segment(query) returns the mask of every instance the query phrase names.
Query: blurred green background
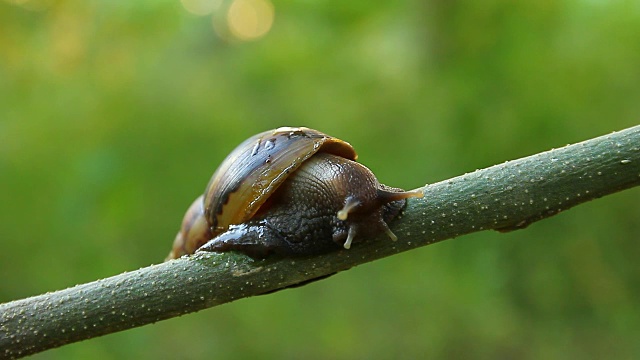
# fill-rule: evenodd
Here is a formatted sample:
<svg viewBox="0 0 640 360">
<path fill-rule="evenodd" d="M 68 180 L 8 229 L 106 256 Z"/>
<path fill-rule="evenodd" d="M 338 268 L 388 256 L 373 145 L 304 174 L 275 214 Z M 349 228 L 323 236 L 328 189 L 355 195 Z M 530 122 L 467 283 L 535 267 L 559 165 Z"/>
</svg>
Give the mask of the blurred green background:
<svg viewBox="0 0 640 360">
<path fill-rule="evenodd" d="M 635 0 L 538 0 L 312 1 L 222 0 L 124 1 L 0 0 L 0 258 L 0 303 L 86 282 L 162 261 L 170 247 L 186 207 L 200 194 L 218 163 L 242 140 L 260 131 L 284 125 L 308 126 L 352 142 L 364 163 L 389 185 L 411 188 L 637 124 L 640 112 L 640 4 Z M 630 359 L 640 357 L 639 189 L 632 189 L 585 205 L 513 233 L 486 232 L 455 239 L 359 267 L 305 287 L 247 299 L 197 313 L 41 353 L 33 359 L 165 359 L 304 358 L 313 359 L 394 358 L 534 359 L 601 358 Z"/>
</svg>

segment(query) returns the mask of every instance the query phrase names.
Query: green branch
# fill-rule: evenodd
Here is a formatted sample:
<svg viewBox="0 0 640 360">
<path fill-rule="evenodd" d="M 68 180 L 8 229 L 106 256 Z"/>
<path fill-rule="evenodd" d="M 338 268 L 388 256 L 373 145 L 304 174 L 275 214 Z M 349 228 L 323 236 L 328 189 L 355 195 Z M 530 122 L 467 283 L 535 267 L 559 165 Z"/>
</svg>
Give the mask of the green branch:
<svg viewBox="0 0 640 360">
<path fill-rule="evenodd" d="M 330 254 L 303 258 L 272 258 L 256 261 L 237 253 L 202 253 L 66 289 L 0 305 L 0 358 L 17 358 L 74 342 L 151 323 L 247 297 L 271 292 L 319 278 L 374 260 L 472 232 L 491 229 L 505 231 L 518 229 L 584 202 L 640 184 L 640 125 L 626 130 L 495 166 L 426 186 L 424 199 L 411 199 L 402 217 L 391 225 L 400 240 L 392 243 L 385 235 Z"/>
</svg>

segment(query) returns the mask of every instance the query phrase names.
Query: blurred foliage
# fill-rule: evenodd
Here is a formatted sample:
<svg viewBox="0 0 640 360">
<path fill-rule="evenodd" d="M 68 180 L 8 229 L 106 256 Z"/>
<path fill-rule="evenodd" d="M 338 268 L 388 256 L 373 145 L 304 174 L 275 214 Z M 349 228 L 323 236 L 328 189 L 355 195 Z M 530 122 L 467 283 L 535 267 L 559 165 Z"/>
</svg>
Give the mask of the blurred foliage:
<svg viewBox="0 0 640 360">
<path fill-rule="evenodd" d="M 217 1 L 214 15 L 194 16 L 178 1 L 152 1 L 0 0 L 0 228 L 2 240 L 0 302 L 8 301 L 101 278 L 161 261 L 168 251 L 186 206 L 202 191 L 217 164 L 238 143 L 258 131 L 285 125 L 306 125 L 352 142 L 364 162 L 387 184 L 410 188 L 637 124 L 640 111 L 640 5 L 634 0 L 486 1 L 274 1 L 274 25 L 264 37 L 248 42 L 231 39 L 216 30 L 231 0 Z M 211 358 L 486 358 L 556 359 L 577 358 L 638 358 L 640 354 L 640 268 L 638 188 L 584 205 L 519 232 L 476 234 L 366 265 L 302 288 L 244 300 L 179 318 L 38 354 L 34 359 Z"/>
</svg>

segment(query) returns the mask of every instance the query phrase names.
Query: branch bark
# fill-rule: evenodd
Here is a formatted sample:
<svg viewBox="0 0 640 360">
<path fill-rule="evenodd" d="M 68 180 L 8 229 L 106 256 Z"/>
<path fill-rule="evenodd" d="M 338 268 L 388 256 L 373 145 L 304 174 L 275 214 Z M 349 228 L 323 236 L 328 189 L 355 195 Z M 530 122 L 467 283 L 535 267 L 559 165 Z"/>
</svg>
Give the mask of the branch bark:
<svg viewBox="0 0 640 360">
<path fill-rule="evenodd" d="M 275 291 L 323 277 L 374 260 L 472 232 L 492 229 L 502 231 L 516 230 L 584 202 L 640 184 L 640 125 L 625 130 L 484 169 L 426 186 L 424 199 L 410 199 L 402 217 L 391 225 L 400 240 L 392 243 L 385 234 L 347 249 L 319 256 L 299 258 L 273 258 L 257 261 L 237 253 L 201 253 L 66 289 L 0 305 L 0 358 L 17 358 L 78 341 L 159 321 L 243 298 Z"/>
</svg>

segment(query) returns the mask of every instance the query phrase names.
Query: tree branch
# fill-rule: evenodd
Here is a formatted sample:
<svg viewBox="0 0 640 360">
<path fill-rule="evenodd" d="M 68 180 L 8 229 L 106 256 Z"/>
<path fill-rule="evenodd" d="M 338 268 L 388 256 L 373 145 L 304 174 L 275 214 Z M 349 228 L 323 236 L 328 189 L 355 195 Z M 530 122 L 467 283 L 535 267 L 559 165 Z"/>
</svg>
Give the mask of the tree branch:
<svg viewBox="0 0 640 360">
<path fill-rule="evenodd" d="M 584 202 L 640 184 L 640 125 L 626 130 L 495 166 L 426 186 L 424 199 L 411 199 L 402 217 L 391 225 L 400 240 L 392 243 L 385 234 L 347 249 L 319 256 L 299 258 L 272 258 L 256 261 L 237 253 L 201 253 L 66 289 L 0 305 L 0 358 L 17 358 L 66 344 L 151 323 L 218 305 L 242 298 L 271 292 L 319 278 L 374 260 L 472 232 L 491 229 L 506 231 L 518 229 Z"/>
</svg>

